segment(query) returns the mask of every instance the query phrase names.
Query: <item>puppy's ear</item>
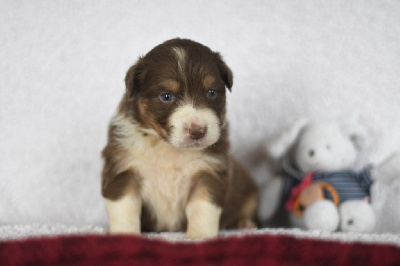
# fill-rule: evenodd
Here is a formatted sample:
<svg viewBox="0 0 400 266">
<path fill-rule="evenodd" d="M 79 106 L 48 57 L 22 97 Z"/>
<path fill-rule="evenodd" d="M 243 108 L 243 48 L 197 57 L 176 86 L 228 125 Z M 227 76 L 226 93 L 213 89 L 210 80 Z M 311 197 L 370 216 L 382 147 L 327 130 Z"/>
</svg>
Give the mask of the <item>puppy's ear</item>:
<svg viewBox="0 0 400 266">
<path fill-rule="evenodd" d="M 221 55 L 218 53 L 214 53 L 215 56 L 217 61 L 217 65 L 222 78 L 227 88 L 231 91 L 231 90 L 233 83 L 233 75 L 231 70 L 230 69 L 223 60 Z"/>
<path fill-rule="evenodd" d="M 131 66 L 126 75 L 125 79 L 126 89 L 130 100 L 137 96 L 141 88 L 143 67 L 142 58 L 139 58 L 135 65 Z"/>
</svg>

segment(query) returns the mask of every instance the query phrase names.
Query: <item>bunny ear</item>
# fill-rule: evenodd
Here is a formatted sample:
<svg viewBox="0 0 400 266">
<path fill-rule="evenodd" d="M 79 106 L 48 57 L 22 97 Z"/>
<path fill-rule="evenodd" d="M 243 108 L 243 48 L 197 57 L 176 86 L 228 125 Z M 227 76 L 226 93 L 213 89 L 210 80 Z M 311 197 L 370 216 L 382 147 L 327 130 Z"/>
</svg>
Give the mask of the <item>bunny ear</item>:
<svg viewBox="0 0 400 266">
<path fill-rule="evenodd" d="M 371 141 L 372 138 L 370 133 L 367 128 L 362 124 L 360 122 L 357 117 L 353 116 L 346 119 L 341 119 L 341 127 L 343 134 L 349 138 L 353 143 L 356 148 L 356 149 L 360 151 L 365 149 L 370 145 Z"/>
<path fill-rule="evenodd" d="M 295 142 L 298 138 L 299 134 L 304 127 L 308 124 L 308 120 L 304 119 L 302 119 L 294 124 L 288 131 L 283 133 L 275 139 L 271 141 L 271 142 L 267 144 L 267 151 L 270 156 L 275 159 L 278 159 L 282 157 Z"/>
</svg>

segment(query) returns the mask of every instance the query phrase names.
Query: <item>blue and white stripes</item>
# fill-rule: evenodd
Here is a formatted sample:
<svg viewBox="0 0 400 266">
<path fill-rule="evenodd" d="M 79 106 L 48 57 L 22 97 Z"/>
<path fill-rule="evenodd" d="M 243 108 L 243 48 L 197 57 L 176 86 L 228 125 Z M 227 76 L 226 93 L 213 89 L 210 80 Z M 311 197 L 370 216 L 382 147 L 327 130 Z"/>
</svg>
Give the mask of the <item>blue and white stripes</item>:
<svg viewBox="0 0 400 266">
<path fill-rule="evenodd" d="M 347 200 L 354 199 L 362 199 L 370 197 L 370 188 L 373 183 L 371 176 L 372 165 L 369 165 L 360 172 L 349 171 L 333 172 L 313 172 L 313 183 L 318 182 L 324 182 L 333 186 L 338 193 L 340 203 Z M 286 202 L 293 188 L 300 184 L 306 174 L 296 169 L 290 164 L 288 159 L 285 157 L 282 163 L 284 175 L 284 182 L 282 194 L 282 201 Z M 328 199 L 333 199 L 331 194 L 326 191 L 324 196 Z"/>
<path fill-rule="evenodd" d="M 313 176 L 313 182 L 324 182 L 329 184 L 333 186 L 338 193 L 340 203 L 347 200 L 354 199 L 361 199 L 365 198 L 370 197 L 370 188 L 373 182 L 371 176 L 371 172 L 372 166 L 368 166 L 363 170 L 359 172 L 348 171 L 328 173 L 323 173 L 315 172 Z M 326 198 L 332 199 L 331 195 L 328 193 L 326 193 Z"/>
</svg>

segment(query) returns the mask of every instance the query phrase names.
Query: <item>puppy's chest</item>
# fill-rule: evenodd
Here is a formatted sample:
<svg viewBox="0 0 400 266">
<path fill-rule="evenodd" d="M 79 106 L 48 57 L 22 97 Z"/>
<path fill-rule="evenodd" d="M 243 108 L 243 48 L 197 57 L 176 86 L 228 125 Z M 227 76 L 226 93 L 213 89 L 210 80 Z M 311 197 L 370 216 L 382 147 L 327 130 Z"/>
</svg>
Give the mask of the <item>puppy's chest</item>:
<svg viewBox="0 0 400 266">
<path fill-rule="evenodd" d="M 211 169 L 216 162 L 214 158 L 205 155 L 198 151 L 179 151 L 163 142 L 152 145 L 145 140 L 141 140 L 140 147 L 133 147 L 130 151 L 130 163 L 131 167 L 138 171 L 141 177 L 141 194 L 143 203 L 147 206 L 156 223 L 154 230 L 161 231 L 165 230 L 172 231 L 180 230 L 185 218 L 184 208 L 188 199 L 194 176 L 201 171 L 206 171 Z"/>
<path fill-rule="evenodd" d="M 146 164 L 138 167 L 142 179 L 141 186 L 141 192 L 143 203 L 147 205 L 152 215 L 156 222 L 155 229 L 159 231 L 164 230 L 174 231 L 178 230 L 185 218 L 184 213 L 184 208 L 188 198 L 192 180 L 193 172 L 178 165 L 160 160 L 157 164 Z"/>
</svg>

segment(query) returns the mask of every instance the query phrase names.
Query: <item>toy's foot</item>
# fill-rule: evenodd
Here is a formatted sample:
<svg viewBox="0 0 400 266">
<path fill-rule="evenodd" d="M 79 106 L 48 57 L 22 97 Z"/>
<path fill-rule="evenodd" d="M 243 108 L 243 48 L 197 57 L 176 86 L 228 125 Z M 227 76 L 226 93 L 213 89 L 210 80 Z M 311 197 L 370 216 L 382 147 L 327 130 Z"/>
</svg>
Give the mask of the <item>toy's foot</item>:
<svg viewBox="0 0 400 266">
<path fill-rule="evenodd" d="M 317 230 L 327 231 L 331 232 L 337 230 L 339 223 L 339 214 L 337 209 L 333 202 L 329 200 L 319 200 L 307 207 L 304 213 L 304 223 L 308 229 Z"/>
<path fill-rule="evenodd" d="M 364 200 L 350 200 L 345 202 L 340 205 L 339 210 L 341 221 L 340 227 L 342 231 L 350 232 L 356 232 L 365 233 L 370 232 L 374 229 L 375 225 L 375 215 L 372 208 L 370 204 Z"/>
</svg>

